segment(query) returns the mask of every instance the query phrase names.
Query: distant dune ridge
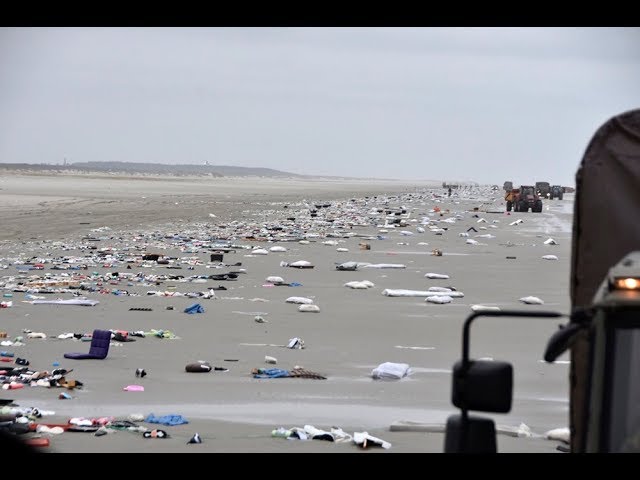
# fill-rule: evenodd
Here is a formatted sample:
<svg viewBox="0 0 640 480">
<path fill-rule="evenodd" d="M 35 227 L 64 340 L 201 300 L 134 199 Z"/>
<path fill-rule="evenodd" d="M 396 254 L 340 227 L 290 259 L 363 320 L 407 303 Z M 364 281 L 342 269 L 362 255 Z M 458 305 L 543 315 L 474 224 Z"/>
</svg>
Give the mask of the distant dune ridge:
<svg viewBox="0 0 640 480">
<path fill-rule="evenodd" d="M 94 174 L 147 176 L 195 176 L 218 177 L 256 177 L 309 179 L 314 178 L 354 178 L 352 177 L 345 177 L 318 175 L 302 175 L 268 168 L 202 164 L 172 164 L 129 162 L 116 162 L 79 162 L 63 164 L 0 163 L 0 169 L 6 172 L 13 172 L 21 174 L 42 175 L 71 175 Z"/>
</svg>

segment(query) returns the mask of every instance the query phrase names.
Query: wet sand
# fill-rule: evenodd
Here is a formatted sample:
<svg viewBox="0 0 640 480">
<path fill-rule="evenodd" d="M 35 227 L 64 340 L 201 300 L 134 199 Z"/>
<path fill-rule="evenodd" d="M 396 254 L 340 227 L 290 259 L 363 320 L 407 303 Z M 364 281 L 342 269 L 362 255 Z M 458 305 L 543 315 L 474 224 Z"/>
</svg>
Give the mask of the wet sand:
<svg viewBox="0 0 640 480">
<path fill-rule="evenodd" d="M 0 326 L 12 339 L 25 328 L 52 336 L 65 332 L 90 332 L 95 328 L 135 330 L 169 329 L 180 339 L 143 338 L 111 347 L 107 360 L 66 361 L 64 352 L 88 350 L 88 343 L 52 338 L 26 340 L 26 345 L 13 348 L 17 356 L 28 358 L 34 368 L 51 369 L 53 361 L 73 370 L 69 377 L 83 381 L 84 387 L 71 392 L 72 400 L 58 400 L 59 389 L 33 387 L 1 393 L 19 404 L 57 412 L 46 420 L 55 423 L 73 417 L 126 416 L 130 414 L 183 415 L 190 424 L 171 427 L 145 424 L 167 430 L 169 439 L 144 439 L 141 434 L 123 431 L 99 437 L 89 433 L 67 433 L 51 437 L 51 452 L 358 452 L 356 445 L 271 438 L 271 429 L 309 424 L 324 430 L 337 425 L 347 432 L 366 431 L 393 444 L 389 452 L 441 452 L 445 436 L 441 433 L 391 432 L 388 426 L 399 420 L 441 424 L 457 410 L 450 404 L 451 367 L 460 355 L 462 325 L 473 303 L 520 309 L 569 311 L 569 267 L 573 194 L 560 201 L 546 201 L 542 214 L 520 213 L 505 214 L 500 192 L 480 196 L 431 199 L 427 185 L 392 182 L 318 181 L 259 179 L 202 179 L 158 180 L 5 176 L 0 183 L 0 259 L 24 251 L 36 255 L 56 252 L 56 246 L 43 240 L 61 240 L 70 245 L 100 227 L 111 227 L 97 246 L 115 245 L 119 232 L 162 230 L 179 234 L 196 222 L 200 229 L 242 218 L 251 222 L 270 220 L 272 212 L 305 199 L 310 203 L 410 193 L 422 198 L 406 205 L 416 219 L 424 218 L 435 205 L 461 217 L 441 235 L 416 232 L 415 225 L 386 231 L 384 240 L 370 240 L 371 250 L 359 249 L 360 237 L 340 238 L 338 245 L 323 245 L 324 238 L 314 238 L 309 244 L 245 242 L 238 238 L 237 243 L 265 246 L 284 245 L 288 251 L 251 256 L 247 249 L 223 255 L 225 264 L 241 263 L 246 272 L 232 282 L 208 281 L 207 285 L 228 287 L 209 300 L 144 295 L 150 288 L 134 287 L 142 296 L 128 297 L 94 293 L 86 295 L 101 302 L 94 307 L 23 304 L 23 293 L 14 293 L 14 307 L 0 310 Z M 568 365 L 540 363 L 546 341 L 561 322 L 555 319 L 480 319 L 472 326 L 471 355 L 511 361 L 515 370 L 514 400 L 511 414 L 490 416 L 500 425 L 517 426 L 523 422 L 537 435 L 568 424 Z M 265 354 L 278 358 L 278 369 L 299 365 L 327 376 L 327 380 L 251 378 L 251 368 L 271 366 L 264 363 Z M 430 304 L 417 297 L 393 298 L 382 295 L 384 288 L 419 290 L 451 284 L 465 296 L 445 305 Z M 499 434 L 499 450 L 513 452 L 554 452 L 558 442 L 537 438 L 515 438 Z M 398 381 L 372 380 L 371 369 L 386 361 L 410 364 L 412 375 Z M 406 264 L 406 269 L 363 269 L 337 272 L 336 263 L 349 261 Z M 230 370 L 198 374 L 185 373 L 184 365 L 201 359 Z M 291 296 L 311 297 L 321 312 L 303 313 L 284 300 Z M 245 344 L 285 344 L 291 337 L 302 337 L 307 348 L 301 350 Z M 219 272 L 202 266 L 173 272 L 157 265 L 155 273 L 208 274 Z M 274 274 L 301 287 L 264 287 L 266 277 Z M 281 261 L 309 260 L 316 268 L 306 270 L 280 267 Z M 490 224 L 497 226 L 469 234 L 482 244 L 470 246 L 458 233 Z M 351 280 L 370 280 L 376 286 L 366 290 L 350 290 L 342 285 Z M 544 305 L 523 305 L 518 298 L 531 295 L 544 299 Z M 195 302 L 206 308 L 204 314 L 188 315 L 182 310 Z M 361 235 L 380 235 L 380 227 L 353 227 Z M 196 255 L 207 264 L 209 252 L 188 253 L 166 250 L 176 256 Z M 448 273 L 449 280 L 425 279 L 426 272 Z M 124 385 L 144 384 L 145 392 L 123 392 Z M 185 443 L 197 431 L 204 441 L 197 446 Z M 144 379 L 134 378 L 135 368 L 144 368 L 148 374 Z M 193 291 L 192 285 L 176 284 L 176 291 Z M 269 323 L 255 323 L 254 315 L 261 314 Z M 557 255 L 557 262 L 540 259 L 547 254 Z M 442 249 L 443 257 L 430 255 L 433 248 Z M 145 307 L 154 311 L 130 311 L 129 307 Z M 413 236 L 402 236 L 398 230 L 412 230 Z M 12 265 L 0 275 L 15 275 Z M 543 245 L 551 236 L 559 245 Z M 474 237 L 489 232 L 496 238 Z M 508 226 L 519 217 L 524 223 Z M 100 274 L 116 269 L 98 268 Z"/>
</svg>

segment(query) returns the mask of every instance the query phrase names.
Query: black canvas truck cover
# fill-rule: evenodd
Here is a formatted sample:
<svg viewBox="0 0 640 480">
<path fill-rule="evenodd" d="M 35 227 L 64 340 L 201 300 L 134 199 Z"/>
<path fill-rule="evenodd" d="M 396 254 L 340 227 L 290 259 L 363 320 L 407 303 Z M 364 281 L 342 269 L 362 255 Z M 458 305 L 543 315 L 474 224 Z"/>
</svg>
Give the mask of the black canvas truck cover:
<svg viewBox="0 0 640 480">
<path fill-rule="evenodd" d="M 610 119 L 597 130 L 587 147 L 576 174 L 576 193 L 574 206 L 572 251 L 570 281 L 572 308 L 589 306 L 600 285 L 605 278 L 610 268 L 631 251 L 640 250 L 640 108 L 617 115 Z M 571 350 L 570 404 L 571 450 L 580 453 L 585 447 L 578 442 L 583 438 L 586 409 L 587 382 L 589 373 L 588 355 L 590 346 L 586 332 L 578 338 Z"/>
</svg>

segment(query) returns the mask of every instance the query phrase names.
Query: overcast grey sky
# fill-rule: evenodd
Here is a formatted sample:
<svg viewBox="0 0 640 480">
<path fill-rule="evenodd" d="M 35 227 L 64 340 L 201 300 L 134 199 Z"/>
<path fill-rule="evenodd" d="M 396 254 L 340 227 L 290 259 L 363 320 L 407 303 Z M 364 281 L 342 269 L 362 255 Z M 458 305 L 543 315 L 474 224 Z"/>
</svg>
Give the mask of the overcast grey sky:
<svg viewBox="0 0 640 480">
<path fill-rule="evenodd" d="M 336 28 L 0 28 L 0 162 L 55 163 L 64 161 L 120 161 L 230 165 L 273 168 L 302 174 L 473 181 L 487 183 L 547 181 L 573 185 L 576 170 L 593 132 L 611 116 L 640 106 L 640 28 Z"/>
</svg>

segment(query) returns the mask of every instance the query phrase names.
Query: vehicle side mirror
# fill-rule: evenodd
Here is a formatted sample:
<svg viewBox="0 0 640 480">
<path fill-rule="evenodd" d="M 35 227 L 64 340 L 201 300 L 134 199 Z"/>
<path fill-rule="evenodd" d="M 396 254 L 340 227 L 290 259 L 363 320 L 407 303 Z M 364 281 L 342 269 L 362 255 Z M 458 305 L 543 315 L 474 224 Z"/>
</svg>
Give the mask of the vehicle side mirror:
<svg viewBox="0 0 640 480">
<path fill-rule="evenodd" d="M 464 418 L 463 415 L 452 415 L 447 419 L 444 453 L 497 453 L 497 444 L 495 424 L 492 419 L 483 417 L 471 416 Z"/>
<path fill-rule="evenodd" d="M 544 354 L 544 360 L 549 363 L 553 363 L 557 358 L 569 349 L 577 336 L 578 333 L 586 327 L 582 324 L 576 323 L 571 323 L 562 327 L 549 338 Z"/>
<path fill-rule="evenodd" d="M 512 402 L 513 378 L 513 368 L 510 363 L 501 361 L 470 360 L 465 369 L 465 364 L 462 360 L 455 363 L 453 370 L 452 404 L 460 409 L 499 413 L 510 413 Z"/>
</svg>

